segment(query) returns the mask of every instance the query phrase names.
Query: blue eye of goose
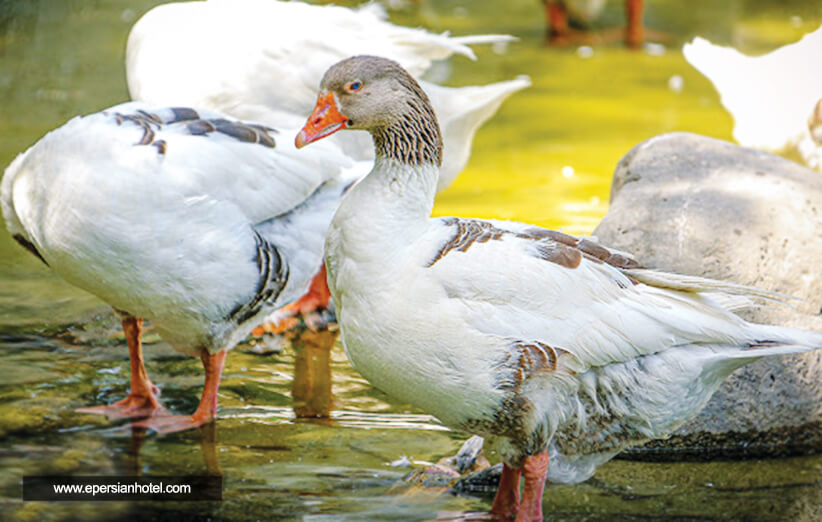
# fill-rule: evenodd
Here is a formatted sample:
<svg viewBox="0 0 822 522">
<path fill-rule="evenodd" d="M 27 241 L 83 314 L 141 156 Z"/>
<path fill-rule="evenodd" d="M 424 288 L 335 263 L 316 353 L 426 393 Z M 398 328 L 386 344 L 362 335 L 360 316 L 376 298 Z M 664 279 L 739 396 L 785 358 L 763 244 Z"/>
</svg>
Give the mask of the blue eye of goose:
<svg viewBox="0 0 822 522">
<path fill-rule="evenodd" d="M 352 91 L 356 91 L 359 90 L 362 86 L 361 82 L 357 81 L 350 83 L 349 89 Z"/>
</svg>

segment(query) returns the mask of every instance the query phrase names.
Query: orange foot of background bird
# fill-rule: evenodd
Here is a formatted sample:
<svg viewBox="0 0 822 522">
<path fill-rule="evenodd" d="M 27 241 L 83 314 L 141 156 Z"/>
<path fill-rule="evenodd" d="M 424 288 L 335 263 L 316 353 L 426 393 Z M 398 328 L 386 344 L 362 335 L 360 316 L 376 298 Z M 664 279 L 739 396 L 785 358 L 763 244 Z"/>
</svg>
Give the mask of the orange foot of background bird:
<svg viewBox="0 0 822 522">
<path fill-rule="evenodd" d="M 275 334 L 282 334 L 298 326 L 301 318 L 308 328 L 317 330 L 316 324 L 320 317 L 313 313 L 328 308 L 330 301 L 330 292 L 327 285 L 325 265 L 324 264 L 318 274 L 313 278 L 306 294 L 296 301 L 274 312 L 263 325 L 259 326 L 252 331 L 252 336 L 261 337 L 264 333 Z"/>
<path fill-rule="evenodd" d="M 657 42 L 666 42 L 671 40 L 670 35 L 663 32 L 645 29 L 643 24 L 643 20 L 645 4 L 644 0 L 624 0 L 624 7 L 626 23 L 625 28 L 610 28 L 596 33 L 589 31 L 570 28 L 568 11 L 563 1 L 557 0 L 544 0 L 548 43 L 553 46 L 606 44 L 622 40 L 628 48 L 635 49 L 641 48 L 646 39 Z"/>
</svg>

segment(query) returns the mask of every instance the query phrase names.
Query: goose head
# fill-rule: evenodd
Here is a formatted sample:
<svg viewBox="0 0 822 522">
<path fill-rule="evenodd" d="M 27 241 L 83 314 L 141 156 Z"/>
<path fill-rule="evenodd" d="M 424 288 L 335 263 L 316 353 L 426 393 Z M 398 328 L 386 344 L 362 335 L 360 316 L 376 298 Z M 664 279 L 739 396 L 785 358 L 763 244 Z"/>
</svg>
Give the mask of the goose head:
<svg viewBox="0 0 822 522">
<path fill-rule="evenodd" d="M 343 129 L 364 130 L 373 135 L 377 155 L 412 164 L 432 163 L 441 165 L 442 141 L 440 130 L 433 109 L 427 96 L 413 77 L 394 61 L 374 56 L 356 56 L 337 63 L 326 72 L 320 84 L 320 91 L 316 105 L 303 129 L 297 135 L 295 142 L 298 148 L 331 135 Z"/>
</svg>

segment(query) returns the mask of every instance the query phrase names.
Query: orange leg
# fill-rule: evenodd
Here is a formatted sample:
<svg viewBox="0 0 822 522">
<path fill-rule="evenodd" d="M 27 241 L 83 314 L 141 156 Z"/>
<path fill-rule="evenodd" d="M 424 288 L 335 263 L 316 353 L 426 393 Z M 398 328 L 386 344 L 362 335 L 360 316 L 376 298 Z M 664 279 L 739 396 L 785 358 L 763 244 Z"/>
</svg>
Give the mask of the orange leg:
<svg viewBox="0 0 822 522">
<path fill-rule="evenodd" d="M 330 291 L 327 285 L 326 269 L 324 263 L 318 274 L 314 276 L 306 294 L 296 301 L 279 309 L 275 312 L 276 322 L 263 324 L 252 331 L 252 335 L 261 336 L 265 333 L 280 334 L 295 327 L 300 322 L 295 316 L 308 314 L 328 306 L 330 301 Z"/>
<path fill-rule="evenodd" d="M 542 521 L 542 500 L 549 460 L 547 450 L 532 456 L 526 457 L 522 470 L 524 477 L 524 485 L 521 506 L 516 518 L 516 522 L 535 521 Z"/>
<path fill-rule="evenodd" d="M 625 9 L 627 24 L 626 23 L 625 42 L 628 47 L 637 48 L 642 45 L 644 38 L 643 20 L 644 4 L 644 0 L 625 0 Z"/>
<path fill-rule="evenodd" d="M 141 338 L 143 319 L 128 316 L 121 321 L 129 350 L 131 373 L 131 388 L 127 397 L 108 406 L 82 408 L 75 410 L 82 413 L 101 414 L 111 418 L 130 418 L 151 416 L 164 411 L 156 397 L 158 390 L 147 377 L 142 351 Z"/>
<path fill-rule="evenodd" d="M 518 514 L 520 502 L 520 484 L 521 470 L 504 465 L 497 492 L 494 499 L 490 513 L 496 518 L 503 520 L 509 520 Z"/>
<path fill-rule="evenodd" d="M 545 11 L 548 35 L 551 40 L 560 40 L 568 36 L 569 32 L 567 12 L 563 4 L 555 1 L 546 0 L 545 5 Z"/>
<path fill-rule="evenodd" d="M 200 403 L 194 414 L 190 416 L 178 415 L 155 416 L 132 425 L 136 426 L 151 429 L 160 433 L 169 433 L 182 431 L 200 426 L 216 420 L 217 415 L 218 391 L 221 377 L 225 362 L 227 352 L 223 350 L 215 354 L 210 354 L 206 349 L 201 352 L 201 358 L 205 372 L 205 380 L 203 392 Z"/>
</svg>

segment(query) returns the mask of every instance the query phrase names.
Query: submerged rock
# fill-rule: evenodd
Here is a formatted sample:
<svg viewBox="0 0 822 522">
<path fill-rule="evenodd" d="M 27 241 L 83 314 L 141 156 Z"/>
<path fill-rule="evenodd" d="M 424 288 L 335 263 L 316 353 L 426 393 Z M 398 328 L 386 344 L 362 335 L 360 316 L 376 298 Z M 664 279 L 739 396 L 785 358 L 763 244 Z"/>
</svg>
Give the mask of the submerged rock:
<svg viewBox="0 0 822 522">
<path fill-rule="evenodd" d="M 489 470 L 490 464 L 482 453 L 484 442 L 482 437 L 474 435 L 464 442 L 458 453 L 454 456 L 441 459 L 435 464 L 414 470 L 404 477 L 404 481 L 417 486 L 447 489 L 459 493 L 467 493 L 488 492 L 484 489 L 476 488 L 477 484 L 488 485 L 488 479 L 476 477 L 487 477 L 482 471 Z M 491 483 L 498 484 L 501 471 L 501 464 L 495 475 L 491 474 Z"/>
<path fill-rule="evenodd" d="M 675 133 L 655 137 L 632 148 L 619 163 L 613 177 L 610 209 L 594 233 L 604 245 L 632 252 L 645 266 L 757 286 L 802 298 L 791 308 L 762 308 L 740 313 L 748 320 L 822 331 L 822 175 L 780 157 L 693 134 Z M 690 457 L 743 457 L 800 454 L 822 451 L 822 349 L 808 354 L 762 360 L 741 368 L 726 381 L 697 418 L 679 428 L 670 439 L 652 442 L 624 453 L 630 457 L 664 459 Z"/>
<path fill-rule="evenodd" d="M 475 495 L 484 496 L 492 496 L 496 493 L 502 473 L 503 464 L 499 463 L 498 464 L 475 471 L 462 476 L 451 485 L 451 491 L 457 494 Z"/>
</svg>

